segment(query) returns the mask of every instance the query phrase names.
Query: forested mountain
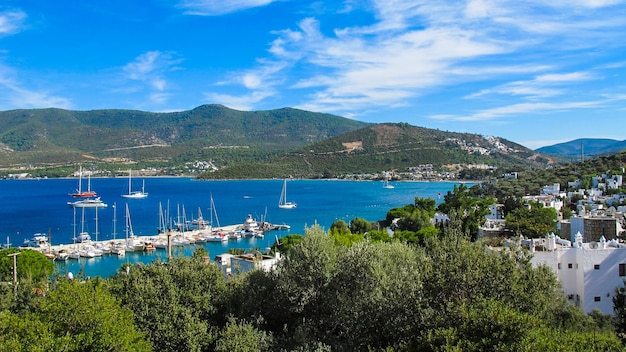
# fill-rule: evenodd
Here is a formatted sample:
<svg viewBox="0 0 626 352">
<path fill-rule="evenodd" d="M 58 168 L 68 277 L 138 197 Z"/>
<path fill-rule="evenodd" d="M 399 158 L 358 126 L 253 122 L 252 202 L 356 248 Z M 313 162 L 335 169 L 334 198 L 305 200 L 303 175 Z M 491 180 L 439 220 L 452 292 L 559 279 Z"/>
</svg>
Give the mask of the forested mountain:
<svg viewBox="0 0 626 352">
<path fill-rule="evenodd" d="M 58 109 L 41 109 L 15 110 L 0 112 L 0 166 L 27 164 L 48 164 L 119 158 L 137 161 L 181 162 L 211 158 L 214 154 L 231 155 L 242 154 L 250 160 L 261 159 L 272 153 L 288 151 L 356 129 L 366 126 L 366 123 L 328 114 L 316 113 L 289 108 L 248 112 L 235 110 L 219 105 L 204 105 L 188 111 L 160 113 L 126 110 L 108 110 L 74 111 Z"/>
<path fill-rule="evenodd" d="M 543 168 L 553 161 L 549 158 L 537 153 L 523 146 L 501 138 L 474 134 L 449 132 L 413 126 L 405 123 L 387 123 L 372 125 L 312 144 L 298 151 L 279 156 L 266 163 L 259 163 L 251 165 L 237 165 L 203 176 L 209 178 L 244 178 L 253 169 L 257 177 L 330 177 L 343 174 L 358 173 L 376 173 L 385 170 L 402 170 L 424 164 L 431 164 L 436 168 L 458 164 L 484 164 L 501 168 L 521 168 L 536 167 Z"/>
<path fill-rule="evenodd" d="M 571 159 L 581 160 L 586 157 L 589 157 L 614 154 L 626 150 L 626 140 L 621 141 L 612 139 L 601 139 L 585 138 L 583 139 L 578 139 L 549 146 L 542 147 L 536 150 L 539 153 L 559 156 Z"/>
<path fill-rule="evenodd" d="M 176 167 L 189 162 L 210 161 L 221 171 L 203 176 L 212 178 L 323 177 L 355 173 L 372 173 L 384 170 L 401 170 L 422 164 L 432 164 L 436 169 L 445 165 L 466 164 L 485 164 L 501 168 L 545 167 L 554 160 L 516 143 L 497 137 L 443 131 L 397 123 L 370 124 L 332 115 L 287 108 L 264 111 L 238 111 L 219 105 L 204 105 L 188 111 L 160 113 L 127 110 L 109 110 L 75 111 L 56 109 L 15 110 L 0 112 L 0 169 L 9 170 L 24 166 L 46 167 L 69 166 L 74 169 L 76 163 L 105 163 L 109 165 L 130 162 L 141 163 L 141 166 Z"/>
</svg>

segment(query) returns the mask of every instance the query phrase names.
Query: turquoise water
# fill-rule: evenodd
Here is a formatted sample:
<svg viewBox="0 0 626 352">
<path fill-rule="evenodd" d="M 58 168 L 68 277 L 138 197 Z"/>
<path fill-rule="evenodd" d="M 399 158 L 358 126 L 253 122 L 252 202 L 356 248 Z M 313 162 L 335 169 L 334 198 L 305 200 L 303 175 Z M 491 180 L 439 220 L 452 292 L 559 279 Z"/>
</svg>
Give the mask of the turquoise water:
<svg viewBox="0 0 626 352">
<path fill-rule="evenodd" d="M 8 237 L 13 246 L 18 246 L 36 233 L 50 234 L 51 244 L 71 243 L 76 232 L 88 231 L 93 239 L 104 240 L 124 237 L 125 225 L 125 207 L 128 203 L 132 226 L 135 234 L 139 236 L 157 235 L 160 213 L 169 214 L 171 219 L 194 219 L 200 211 L 205 219 L 211 218 L 210 198 L 213 197 L 219 222 L 222 226 L 242 223 L 249 213 L 258 220 L 264 219 L 275 224 L 287 224 L 291 226 L 290 230 L 269 232 L 264 238 L 203 244 L 212 258 L 232 248 L 258 248 L 263 250 L 273 244 L 277 238 L 291 233 L 302 234 L 305 227 L 317 223 L 326 229 L 337 219 L 349 220 L 359 217 L 372 221 L 383 219 L 390 208 L 411 204 L 416 196 L 441 200 L 439 196 L 452 189 L 455 183 L 449 182 L 394 182 L 395 189 L 383 188 L 383 182 L 373 181 L 292 180 L 287 183 L 288 200 L 299 204 L 296 209 L 278 209 L 278 202 L 282 187 L 283 180 L 259 180 L 201 181 L 189 178 L 145 178 L 145 190 L 150 196 L 144 199 L 125 199 L 120 196 L 128 191 L 128 178 L 91 178 L 91 186 L 108 206 L 100 209 L 85 209 L 84 218 L 81 210 L 75 211 L 66 204 L 73 199 L 68 194 L 77 188 L 78 179 L 12 180 L 0 180 L 0 242 L 4 243 Z M 158 250 L 150 254 L 138 254 L 130 253 L 120 258 L 115 256 L 76 260 L 69 260 L 65 263 L 56 263 L 60 269 L 75 273 L 82 269 L 89 276 L 108 276 L 115 273 L 122 263 L 150 262 L 165 255 L 164 251 Z M 182 255 L 190 255 L 194 249 L 191 245 L 182 251 Z M 142 180 L 136 177 L 136 188 L 140 188 Z"/>
</svg>

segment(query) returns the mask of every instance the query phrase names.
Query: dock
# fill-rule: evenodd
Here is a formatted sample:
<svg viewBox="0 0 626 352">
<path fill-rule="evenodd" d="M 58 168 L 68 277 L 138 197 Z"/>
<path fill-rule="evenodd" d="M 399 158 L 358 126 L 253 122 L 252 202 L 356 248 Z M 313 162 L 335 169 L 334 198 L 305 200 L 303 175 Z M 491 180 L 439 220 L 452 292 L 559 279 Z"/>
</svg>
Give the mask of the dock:
<svg viewBox="0 0 626 352">
<path fill-rule="evenodd" d="M 169 230 L 146 236 L 133 236 L 102 240 L 87 240 L 73 243 L 52 245 L 48 243 L 42 244 L 38 247 L 18 247 L 22 249 L 38 250 L 51 259 L 62 261 L 83 258 L 92 258 L 104 255 L 115 255 L 122 256 L 129 252 L 137 253 L 161 249 L 165 249 L 171 254 L 171 250 L 179 246 L 239 240 L 245 238 L 263 238 L 267 231 L 289 229 L 289 225 L 275 225 L 267 223 L 261 223 L 257 226 L 251 227 L 247 223 L 223 226 L 214 228 L 208 227 L 198 229 L 180 230 Z"/>
</svg>

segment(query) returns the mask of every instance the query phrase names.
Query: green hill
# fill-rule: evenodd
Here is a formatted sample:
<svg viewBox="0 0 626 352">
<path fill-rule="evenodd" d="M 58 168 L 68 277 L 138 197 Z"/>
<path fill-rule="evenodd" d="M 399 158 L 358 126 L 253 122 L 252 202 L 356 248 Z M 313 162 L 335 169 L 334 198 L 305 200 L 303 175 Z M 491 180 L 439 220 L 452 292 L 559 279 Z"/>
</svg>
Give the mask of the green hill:
<svg viewBox="0 0 626 352">
<path fill-rule="evenodd" d="M 604 139 L 584 138 L 570 141 L 549 146 L 542 147 L 536 150 L 537 152 L 550 155 L 561 156 L 561 157 L 573 160 L 581 160 L 585 158 L 597 156 L 614 154 L 626 150 L 626 140 L 622 141 L 611 139 Z"/>
<path fill-rule="evenodd" d="M 219 105 L 203 105 L 192 110 L 179 112 L 160 113 L 126 110 L 109 110 L 75 111 L 56 109 L 41 109 L 15 110 L 0 112 L 0 167 L 31 165 L 50 165 L 97 160 L 104 161 L 126 160 L 161 163 L 181 163 L 189 161 L 220 158 L 223 163 L 258 161 L 366 126 L 366 123 L 328 114 L 316 113 L 289 108 L 249 112 L 235 110 Z"/>
<path fill-rule="evenodd" d="M 436 168 L 458 164 L 485 164 L 501 168 L 522 168 L 537 167 L 544 168 L 551 160 L 523 146 L 501 138 L 474 134 L 449 132 L 413 126 L 403 123 L 393 124 L 392 123 L 372 125 L 312 144 L 297 151 L 278 156 L 267 163 L 243 164 L 223 169 L 218 172 L 202 175 L 207 178 L 281 177 L 331 177 L 348 174 L 378 173 L 384 170 L 402 170 L 424 164 L 431 164 Z"/>
</svg>

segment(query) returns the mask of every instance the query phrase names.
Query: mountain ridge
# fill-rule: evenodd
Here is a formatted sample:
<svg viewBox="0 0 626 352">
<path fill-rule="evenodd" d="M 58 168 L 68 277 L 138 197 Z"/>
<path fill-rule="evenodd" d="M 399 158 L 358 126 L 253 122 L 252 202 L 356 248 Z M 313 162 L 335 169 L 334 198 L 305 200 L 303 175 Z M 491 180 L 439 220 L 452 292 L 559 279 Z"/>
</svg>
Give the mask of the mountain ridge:
<svg viewBox="0 0 626 352">
<path fill-rule="evenodd" d="M 534 151 L 544 154 L 559 156 L 567 158 L 580 158 L 597 156 L 615 154 L 620 152 L 626 150 L 626 140 L 622 140 L 595 138 L 581 138 L 569 141 L 539 148 Z"/>
<path fill-rule="evenodd" d="M 268 177 L 296 174 L 303 177 L 355 172 L 369 172 L 410 167 L 421 164 L 432 164 L 437 167 L 460 164 L 481 164 L 502 168 L 543 167 L 555 162 L 551 158 L 500 137 L 457 132 L 450 132 L 398 123 L 371 124 L 334 115 L 289 108 L 258 111 L 239 111 L 221 105 L 209 104 L 185 111 L 161 113 L 114 109 L 76 111 L 51 108 L 47 109 L 13 110 L 0 112 L 0 167 L 20 167 L 24 165 L 54 166 L 89 162 L 122 163 L 139 163 L 143 166 L 158 167 L 180 165 L 197 161 L 210 161 L 219 169 L 237 170 L 237 177 L 253 177 L 262 175 L 261 169 L 266 169 Z"/>
</svg>

